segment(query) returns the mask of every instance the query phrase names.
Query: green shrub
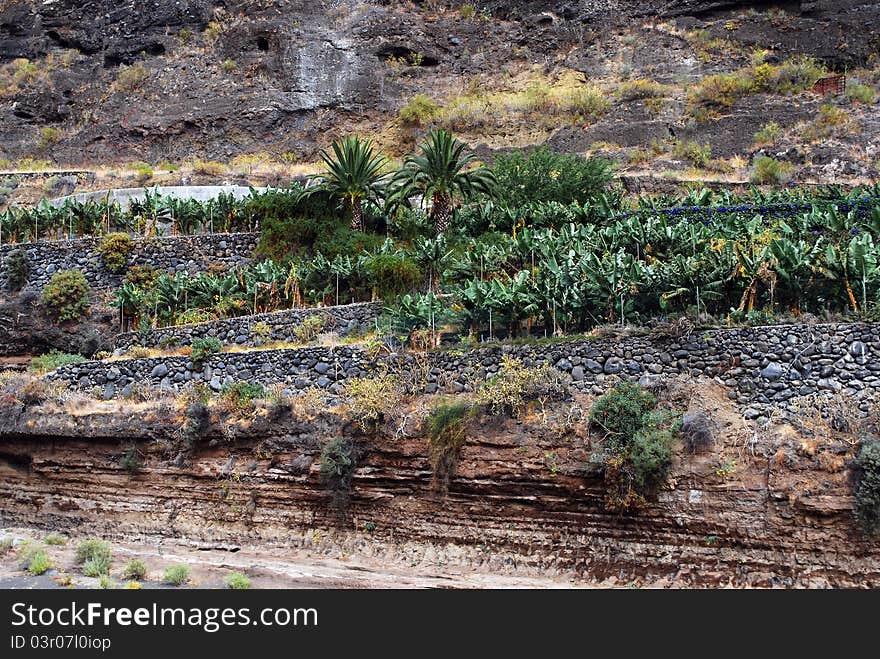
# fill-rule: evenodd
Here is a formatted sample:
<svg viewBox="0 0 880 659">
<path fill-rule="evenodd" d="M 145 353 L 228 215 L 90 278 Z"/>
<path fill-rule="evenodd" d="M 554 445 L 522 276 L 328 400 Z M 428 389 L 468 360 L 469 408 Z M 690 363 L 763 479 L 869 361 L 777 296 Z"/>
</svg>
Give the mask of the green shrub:
<svg viewBox="0 0 880 659">
<path fill-rule="evenodd" d="M 200 338 L 194 338 L 191 343 L 192 351 L 190 356 L 194 365 L 201 365 L 212 355 L 218 353 L 222 350 L 222 344 L 216 337 L 202 337 Z"/>
<path fill-rule="evenodd" d="M 138 89 L 148 76 L 148 71 L 143 65 L 132 65 L 120 69 L 115 82 L 117 89 L 123 92 L 132 92 Z"/>
<path fill-rule="evenodd" d="M 81 317 L 89 310 L 89 288 L 88 283 L 83 273 L 78 270 L 67 270 L 54 273 L 42 292 L 42 299 L 44 303 L 57 320 L 62 321 L 76 320 Z"/>
<path fill-rule="evenodd" d="M 101 557 L 96 557 L 85 561 L 82 565 L 82 574 L 87 577 L 98 577 L 102 575 L 107 575 L 109 572 L 111 564 L 109 558 Z"/>
<path fill-rule="evenodd" d="M 111 550 L 109 543 L 94 538 L 90 538 L 79 543 L 76 549 L 75 558 L 76 563 L 81 565 L 91 560 L 95 560 L 103 562 L 109 565 L 112 557 Z"/>
<path fill-rule="evenodd" d="M 64 134 L 63 131 L 55 127 L 49 126 L 45 126 L 40 129 L 39 148 L 46 148 L 51 146 L 60 141 Z"/>
<path fill-rule="evenodd" d="M 135 180 L 142 185 L 151 179 L 154 175 L 154 170 L 147 162 L 136 162 L 129 165 L 129 166 L 135 173 Z"/>
<path fill-rule="evenodd" d="M 34 576 L 38 576 L 44 573 L 52 567 L 51 562 L 47 554 L 44 550 L 29 546 L 25 546 L 19 554 L 19 564 L 21 568 Z"/>
<path fill-rule="evenodd" d="M 621 382 L 595 401 L 588 416 L 592 426 L 600 431 L 607 445 L 613 448 L 619 448 L 627 445 L 644 424 L 646 415 L 656 407 L 657 401 L 653 394 L 636 384 L 629 382 Z"/>
<path fill-rule="evenodd" d="M 132 245 L 130 236 L 126 233 L 121 233 L 117 232 L 108 234 L 103 238 L 99 248 L 105 267 L 112 273 L 119 273 L 125 268 Z"/>
<path fill-rule="evenodd" d="M 752 182 L 759 184 L 779 184 L 787 180 L 794 166 L 789 163 L 778 161 L 768 156 L 760 156 L 754 160 L 754 170 L 752 176 Z"/>
<path fill-rule="evenodd" d="M 498 373 L 484 382 L 477 392 L 477 402 L 488 407 L 492 414 L 509 414 L 516 417 L 524 410 L 527 403 L 534 400 L 559 398 L 563 396 L 567 390 L 558 372 L 548 365 L 529 367 L 525 366 L 522 361 L 505 355 Z"/>
<path fill-rule="evenodd" d="M 345 384 L 346 401 L 351 418 L 356 419 L 365 431 L 370 430 L 394 410 L 402 398 L 402 385 L 398 378 L 389 374 L 378 374 L 369 377 L 348 379 Z"/>
<path fill-rule="evenodd" d="M 371 278 L 377 297 L 384 300 L 389 300 L 411 291 L 423 282 L 424 274 L 418 264 L 404 256 L 392 254 L 376 254 L 367 261 L 366 268 Z"/>
<path fill-rule="evenodd" d="M 846 88 L 846 98 L 854 102 L 865 104 L 871 104 L 875 101 L 876 93 L 872 87 L 855 82 L 848 82 Z"/>
<path fill-rule="evenodd" d="M 507 155 L 498 156 L 492 168 L 497 180 L 497 196 L 510 207 L 522 206 L 531 202 L 558 202 L 566 205 L 575 201 L 582 204 L 605 190 L 612 177 L 611 167 L 608 162 L 602 159 L 555 153 L 547 147 L 541 147 L 527 152 L 515 151 Z"/>
<path fill-rule="evenodd" d="M 43 374 L 68 365 L 85 361 L 83 356 L 76 354 L 65 353 L 57 350 L 53 350 L 48 353 L 32 358 L 29 364 L 29 370 L 34 373 L 39 374 Z"/>
<path fill-rule="evenodd" d="M 62 546 L 67 544 L 68 538 L 63 535 L 55 533 L 51 533 L 44 538 L 45 544 L 52 546 Z"/>
<path fill-rule="evenodd" d="M 667 86 L 649 79 L 638 79 L 621 83 L 618 89 L 618 94 L 622 100 L 627 101 L 642 99 L 657 98 L 665 96 L 669 90 Z"/>
<path fill-rule="evenodd" d="M 30 270 L 30 263 L 26 251 L 22 248 L 11 250 L 6 259 L 7 283 L 7 289 L 12 292 L 20 290 L 27 282 Z"/>
<path fill-rule="evenodd" d="M 326 320 L 321 314 L 307 316 L 292 330 L 293 338 L 300 343 L 308 343 L 316 339 L 319 334 L 324 330 L 326 324 Z"/>
<path fill-rule="evenodd" d="M 122 577 L 128 579 L 138 581 L 143 580 L 147 574 L 147 569 L 145 564 L 141 560 L 134 559 L 126 563 L 122 571 Z"/>
<path fill-rule="evenodd" d="M 399 114 L 400 119 L 406 124 L 417 125 L 423 125 L 431 123 L 440 117 L 441 111 L 441 106 L 424 94 L 419 93 L 410 102 L 400 109 Z"/>
<path fill-rule="evenodd" d="M 220 393 L 221 401 L 221 406 L 226 407 L 230 412 L 241 414 L 253 409 L 253 402 L 258 399 L 265 398 L 267 394 L 265 389 L 260 383 L 245 381 L 237 381 L 223 386 Z"/>
<path fill-rule="evenodd" d="M 822 141 L 834 137 L 843 137 L 860 131 L 858 122 L 851 117 L 845 109 L 828 104 L 824 104 L 819 109 L 819 116 L 803 130 L 803 137 L 812 142 Z"/>
<path fill-rule="evenodd" d="M 98 588 L 101 589 L 116 589 L 116 584 L 109 575 L 105 574 L 101 574 L 99 579 Z"/>
<path fill-rule="evenodd" d="M 143 466 L 144 462 L 142 454 L 134 443 L 130 443 L 126 448 L 120 457 L 120 465 L 130 473 L 135 473 Z"/>
<path fill-rule="evenodd" d="M 250 589 L 250 581 L 247 576 L 242 573 L 237 571 L 233 571 L 228 575 L 226 580 L 227 586 L 231 589 Z"/>
<path fill-rule="evenodd" d="M 183 564 L 176 564 L 166 568 L 163 577 L 163 581 L 167 584 L 178 586 L 182 585 L 188 582 L 190 577 L 190 571 L 188 566 Z"/>
<path fill-rule="evenodd" d="M 339 491 L 350 489 L 352 476 L 356 468 L 356 458 L 351 440 L 343 437 L 335 437 L 326 443 L 322 448 L 320 456 L 320 473 L 322 481 L 331 489 Z"/>
<path fill-rule="evenodd" d="M 440 483 L 445 489 L 451 476 L 453 476 L 460 457 L 461 450 L 465 443 L 467 422 L 472 416 L 474 412 L 474 405 L 464 402 L 459 402 L 447 405 L 439 405 L 430 411 L 426 421 L 429 441 L 428 455 L 436 483 Z"/>
<path fill-rule="evenodd" d="M 880 532 L 880 441 L 875 437 L 866 437 L 862 442 L 854 464 L 855 481 L 854 496 L 855 501 L 854 510 L 857 521 L 866 534 L 875 534 Z"/>
<path fill-rule="evenodd" d="M 776 144 L 782 136 L 782 130 L 778 123 L 774 122 L 769 122 L 756 132 L 754 136 L 755 142 L 760 145 L 765 145 Z"/>
<path fill-rule="evenodd" d="M 697 167 L 704 168 L 711 159 L 712 154 L 711 147 L 708 143 L 702 145 L 695 141 L 677 141 L 674 146 L 673 151 L 673 155 L 678 158 L 688 161 Z"/>
<path fill-rule="evenodd" d="M 590 462 L 603 470 L 606 489 L 605 505 L 608 510 L 627 511 L 641 507 L 648 495 L 652 494 L 666 482 L 672 466 L 673 457 L 672 442 L 681 425 L 674 413 L 655 411 L 656 400 L 651 393 L 632 383 L 623 382 L 595 401 L 590 412 L 590 423 L 601 430 L 603 437 L 601 450 L 593 454 Z"/>
</svg>

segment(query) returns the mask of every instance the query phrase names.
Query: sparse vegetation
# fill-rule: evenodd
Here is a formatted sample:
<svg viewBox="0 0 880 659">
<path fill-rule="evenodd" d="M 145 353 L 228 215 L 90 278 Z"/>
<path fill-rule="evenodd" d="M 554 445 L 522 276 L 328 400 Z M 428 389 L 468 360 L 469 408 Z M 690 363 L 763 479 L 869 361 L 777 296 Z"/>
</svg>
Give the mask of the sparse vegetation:
<svg viewBox="0 0 880 659">
<path fill-rule="evenodd" d="M 779 184 L 785 182 L 793 169 L 792 164 L 776 160 L 768 156 L 761 156 L 756 158 L 753 164 L 754 168 L 752 175 L 752 182 L 760 184 Z"/>
<path fill-rule="evenodd" d="M 192 350 L 190 356 L 194 365 L 202 365 L 211 355 L 219 353 L 222 349 L 222 343 L 215 337 L 197 337 L 192 340 L 191 345 Z"/>
<path fill-rule="evenodd" d="M 43 574 L 51 568 L 52 564 L 47 554 L 44 550 L 27 545 L 21 549 L 19 556 L 19 562 L 20 568 L 26 571 L 33 576 L 38 576 Z"/>
<path fill-rule="evenodd" d="M 358 421 L 363 430 L 371 430 L 389 414 L 399 403 L 402 397 L 401 383 L 397 377 L 386 373 L 362 378 L 353 378 L 346 381 L 345 386 L 346 400 L 351 418 Z"/>
<path fill-rule="evenodd" d="M 163 581 L 167 584 L 176 586 L 180 586 L 188 582 L 190 578 L 190 570 L 188 566 L 184 564 L 176 564 L 168 567 L 164 572 L 163 577 Z"/>
<path fill-rule="evenodd" d="M 219 404 L 221 408 L 226 410 L 235 415 L 243 415 L 252 411 L 254 407 L 254 401 L 266 397 L 266 390 L 259 382 L 237 381 L 223 386 L 221 391 Z"/>
<path fill-rule="evenodd" d="M 22 248 L 11 250 L 6 259 L 7 283 L 7 289 L 12 292 L 19 291 L 27 282 L 30 270 L 30 263 L 26 251 Z"/>
<path fill-rule="evenodd" d="M 39 148 L 48 148 L 60 141 L 64 134 L 62 130 L 56 127 L 50 126 L 45 126 L 40 129 L 39 136 Z"/>
<path fill-rule="evenodd" d="M 90 538 L 79 543 L 76 549 L 75 556 L 75 560 L 77 564 L 83 566 L 83 573 L 87 576 L 96 576 L 107 573 L 111 564 L 112 556 L 111 549 L 109 543 L 94 538 Z M 85 573 L 88 565 L 88 570 L 91 574 Z"/>
<path fill-rule="evenodd" d="M 227 576 L 226 581 L 227 587 L 231 589 L 243 590 L 250 589 L 250 581 L 248 577 L 242 573 L 237 571 L 233 571 Z"/>
<path fill-rule="evenodd" d="M 411 101 L 401 108 L 399 112 L 399 117 L 405 124 L 418 125 L 426 125 L 438 119 L 441 115 L 441 106 L 424 94 L 417 94 Z"/>
<path fill-rule="evenodd" d="M 316 314 L 305 317 L 293 330 L 293 335 L 296 341 L 300 343 L 308 343 L 316 339 L 326 326 L 328 321 L 320 314 Z"/>
<path fill-rule="evenodd" d="M 34 373 L 40 375 L 70 364 L 82 362 L 86 359 L 83 356 L 74 354 L 66 353 L 57 350 L 53 350 L 48 353 L 32 358 L 29 365 L 29 370 Z"/>
<path fill-rule="evenodd" d="M 43 290 L 42 297 L 43 302 L 55 318 L 60 321 L 76 320 L 86 314 L 89 308 L 89 288 L 87 280 L 80 270 L 67 270 L 54 273 Z"/>
<path fill-rule="evenodd" d="M 141 65 L 137 64 L 120 68 L 115 83 L 116 88 L 119 92 L 131 94 L 139 89 L 149 75 L 147 69 Z"/>
<path fill-rule="evenodd" d="M 548 365 L 526 367 L 521 360 L 505 355 L 498 373 L 487 380 L 476 392 L 477 403 L 487 406 L 491 413 L 519 416 L 530 401 L 546 401 L 563 397 L 568 392 L 560 373 Z"/>
<path fill-rule="evenodd" d="M 127 562 L 123 568 L 121 575 L 123 578 L 136 581 L 141 581 L 147 576 L 147 569 L 145 564 L 140 560 L 134 559 Z"/>
<path fill-rule="evenodd" d="M 117 232 L 106 235 L 102 240 L 98 250 L 102 257 L 105 266 L 111 273 L 118 273 L 122 272 L 126 265 L 131 249 L 132 245 L 130 236 L 126 233 Z"/>
<path fill-rule="evenodd" d="M 466 401 L 449 404 L 441 404 L 432 409 L 426 420 L 429 444 L 429 460 L 434 476 L 435 483 L 441 485 L 444 490 L 448 487 L 449 479 L 454 475 L 461 451 L 466 439 L 466 427 L 468 419 L 474 414 L 474 406 Z"/>
<path fill-rule="evenodd" d="M 356 468 L 356 456 L 351 440 L 343 437 L 335 437 L 323 445 L 320 456 L 320 472 L 322 480 L 331 490 L 346 491 L 350 489 L 352 476 Z"/>
<path fill-rule="evenodd" d="M 758 145 L 771 145 L 775 144 L 781 139 L 783 131 L 777 122 L 769 122 L 757 131 L 754 136 L 755 143 Z"/>
<path fill-rule="evenodd" d="M 846 98 L 852 102 L 864 104 L 873 104 L 876 98 L 876 93 L 873 87 L 848 80 L 846 87 Z"/>
<path fill-rule="evenodd" d="M 44 543 L 51 546 L 62 546 L 67 544 L 68 538 L 63 535 L 55 533 L 51 533 L 44 538 Z"/>
<path fill-rule="evenodd" d="M 676 141 L 673 147 L 673 155 L 677 158 L 683 159 L 700 168 L 704 168 L 710 162 L 712 155 L 711 147 L 708 143 L 702 144 L 695 141 L 687 140 L 689 141 Z"/>
<path fill-rule="evenodd" d="M 880 532 L 880 440 L 873 436 L 865 436 L 861 442 L 858 453 L 854 462 L 855 482 L 854 492 L 855 504 L 854 508 L 856 519 L 863 531 L 867 534 L 875 534 Z"/>
</svg>

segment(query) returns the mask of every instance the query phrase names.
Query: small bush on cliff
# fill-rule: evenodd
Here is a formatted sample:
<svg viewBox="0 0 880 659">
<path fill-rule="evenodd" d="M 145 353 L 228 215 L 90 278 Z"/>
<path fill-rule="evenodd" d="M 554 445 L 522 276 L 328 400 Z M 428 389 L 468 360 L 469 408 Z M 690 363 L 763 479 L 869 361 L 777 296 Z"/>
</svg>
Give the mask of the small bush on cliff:
<svg viewBox="0 0 880 659">
<path fill-rule="evenodd" d="M 880 440 L 875 437 L 867 437 L 862 441 L 860 449 L 855 461 L 854 470 L 856 476 L 854 492 L 855 502 L 854 510 L 856 518 L 864 532 L 868 534 L 877 534 L 880 530 Z"/>
<path fill-rule="evenodd" d="M 120 465 L 130 473 L 135 473 L 143 466 L 144 462 L 142 454 L 134 443 L 130 443 L 126 448 L 120 457 Z"/>
<path fill-rule="evenodd" d="M 221 391 L 219 404 L 220 408 L 234 414 L 246 414 L 254 409 L 254 401 L 266 397 L 266 389 L 259 383 L 244 381 L 238 381 L 224 386 Z"/>
<path fill-rule="evenodd" d="M 51 562 L 47 554 L 44 550 L 35 547 L 25 546 L 22 550 L 19 556 L 19 562 L 21 569 L 25 570 L 34 576 L 38 576 L 44 573 L 51 568 Z"/>
<path fill-rule="evenodd" d="M 226 583 L 230 589 L 250 589 L 250 581 L 247 576 L 242 573 L 237 571 L 233 571 L 227 576 Z"/>
<path fill-rule="evenodd" d="M 454 475 L 466 437 L 467 423 L 474 413 L 474 406 L 470 403 L 458 402 L 446 405 L 439 405 L 430 411 L 426 421 L 428 431 L 429 447 L 429 460 L 434 476 L 435 485 L 439 485 L 445 490 L 448 486 L 449 479 Z"/>
<path fill-rule="evenodd" d="M 10 252 L 6 259 L 7 281 L 7 289 L 12 292 L 19 291 L 27 282 L 30 271 L 30 262 L 24 249 L 19 248 Z"/>
<path fill-rule="evenodd" d="M 112 558 L 111 549 L 109 543 L 94 538 L 90 538 L 83 541 L 77 546 L 75 556 L 75 562 L 83 567 L 83 574 L 87 576 L 97 576 L 108 572 Z"/>
<path fill-rule="evenodd" d="M 32 358 L 29 364 L 29 370 L 34 373 L 39 374 L 44 374 L 64 366 L 85 361 L 83 356 L 76 354 L 65 353 L 57 350 L 53 350 L 48 353 Z"/>
<path fill-rule="evenodd" d="M 120 273 L 125 268 L 131 248 L 131 240 L 128 234 L 124 233 L 110 233 L 103 238 L 98 250 L 102 257 L 105 266 L 111 273 Z"/>
<path fill-rule="evenodd" d="M 222 344 L 217 338 L 213 337 L 194 338 L 191 343 L 192 348 L 191 357 L 194 365 L 200 366 L 212 355 L 218 353 L 222 350 Z"/>
<path fill-rule="evenodd" d="M 341 437 L 332 439 L 323 446 L 320 456 L 320 473 L 323 482 L 332 490 L 346 490 L 350 489 L 352 477 L 356 467 L 356 458 L 352 442 L 348 439 Z"/>
<path fill-rule="evenodd" d="M 147 574 L 147 569 L 145 564 L 139 560 L 135 559 L 128 562 L 123 568 L 122 573 L 122 577 L 126 579 L 138 581 L 143 580 Z"/>
<path fill-rule="evenodd" d="M 562 398 L 567 392 L 567 388 L 560 372 L 547 365 L 532 367 L 525 366 L 522 361 L 508 356 L 503 356 L 500 372 L 481 385 L 477 393 L 477 402 L 488 407 L 493 414 L 510 414 L 517 417 L 524 410 L 527 403 L 537 400 L 544 401 Z"/>
<path fill-rule="evenodd" d="M 355 378 L 346 382 L 345 389 L 348 408 L 351 418 L 357 420 L 363 430 L 367 431 L 374 428 L 398 406 L 402 396 L 400 379 L 386 373 L 364 378 Z"/>
<path fill-rule="evenodd" d="M 43 290 L 42 297 L 44 303 L 55 318 L 60 321 L 76 320 L 81 317 L 89 310 L 89 285 L 84 275 L 79 270 L 66 270 L 54 274 Z"/>
<path fill-rule="evenodd" d="M 672 442 L 680 426 L 676 414 L 655 410 L 656 400 L 653 395 L 634 384 L 624 382 L 616 386 L 606 394 L 596 400 L 590 413 L 590 424 L 602 434 L 601 448 L 590 461 L 599 465 L 604 477 L 606 488 L 605 507 L 614 511 L 629 511 L 643 506 L 647 496 L 653 494 L 666 482 L 673 460 Z"/>
<path fill-rule="evenodd" d="M 183 564 L 177 564 L 168 567 L 165 571 L 163 577 L 163 581 L 167 584 L 178 586 L 182 585 L 188 582 L 190 577 L 190 571 L 188 566 Z"/>
</svg>

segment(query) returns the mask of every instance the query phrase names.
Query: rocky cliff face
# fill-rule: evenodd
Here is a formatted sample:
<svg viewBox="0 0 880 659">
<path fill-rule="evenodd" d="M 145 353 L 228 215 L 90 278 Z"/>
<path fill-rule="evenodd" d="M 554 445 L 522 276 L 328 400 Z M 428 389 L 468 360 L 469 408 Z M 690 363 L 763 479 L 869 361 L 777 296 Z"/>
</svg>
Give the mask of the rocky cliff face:
<svg viewBox="0 0 880 659">
<path fill-rule="evenodd" d="M 444 494 L 432 481 L 418 400 L 399 417 L 368 436 L 328 411 L 316 416 L 262 411 L 234 427 L 212 420 L 192 451 L 178 455 L 180 412 L 167 404 L 118 410 L 109 404 L 72 414 L 51 411 L 4 414 L 0 444 L 0 524 L 33 525 L 122 538 L 148 534 L 215 542 L 261 542 L 294 544 L 309 533 L 330 529 L 363 530 L 388 543 L 430 542 L 475 564 L 497 565 L 499 570 L 537 570 L 546 575 L 576 572 L 584 579 L 657 580 L 683 585 L 816 586 L 880 586 L 880 547 L 864 539 L 853 525 L 847 458 L 853 447 L 834 431 L 784 425 L 761 429 L 741 420 L 715 384 L 672 385 L 667 396 L 711 417 L 716 440 L 706 453 L 680 451 L 668 487 L 641 514 L 625 515 L 605 511 L 603 479 L 588 474 L 591 437 L 571 414 L 582 403 L 536 410 L 520 420 L 481 416 L 470 429 L 459 465 Z M 342 434 L 356 443 L 358 458 L 350 493 L 332 493 L 320 480 L 318 459 L 321 444 Z M 135 450 L 144 464 L 131 473 L 122 467 L 121 457 Z"/>
<path fill-rule="evenodd" d="M 135 2 L 6 0 L 0 4 L 0 66 L 27 57 L 36 67 L 20 76 L 10 69 L 10 83 L 0 96 L 0 159 L 50 155 L 60 162 L 99 159 L 183 159 L 195 155 L 225 160 L 243 151 L 295 152 L 299 157 L 312 158 L 329 134 L 355 130 L 380 133 L 399 107 L 417 92 L 459 93 L 471 75 L 499 75 L 507 63 L 521 61 L 552 68 L 561 62 L 591 76 L 618 55 L 613 36 L 658 20 L 675 20 L 683 30 L 711 26 L 711 35 L 735 38 L 745 47 L 774 47 L 780 57 L 805 51 L 840 67 L 864 63 L 877 48 L 880 10 L 875 3 L 660 1 L 487 2 L 477 19 L 463 19 L 454 2 L 446 12 L 423 3 L 346 1 L 319 3 L 291 0 L 214 2 L 205 0 Z M 769 20 L 761 12 L 740 20 L 733 31 L 724 28 L 725 13 L 754 6 L 763 11 L 772 5 L 789 11 L 784 20 Z M 650 61 L 634 64 L 634 77 L 651 74 L 656 66 L 665 67 L 663 44 L 651 36 L 635 35 L 649 40 Z M 40 132 L 47 124 L 62 132 L 47 145 Z M 670 66 L 689 57 L 687 50 L 670 53 Z"/>
</svg>

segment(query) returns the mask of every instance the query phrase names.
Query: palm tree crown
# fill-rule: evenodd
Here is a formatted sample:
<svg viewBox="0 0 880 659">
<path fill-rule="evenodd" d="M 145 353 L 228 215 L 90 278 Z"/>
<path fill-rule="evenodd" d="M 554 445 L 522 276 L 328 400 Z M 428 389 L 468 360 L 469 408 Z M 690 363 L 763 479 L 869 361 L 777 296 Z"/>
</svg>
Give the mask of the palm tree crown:
<svg viewBox="0 0 880 659">
<path fill-rule="evenodd" d="M 424 198 L 432 200 L 431 218 L 438 234 L 447 230 L 452 214 L 455 199 L 467 200 L 479 193 L 491 194 L 496 182 L 494 174 L 486 167 L 467 168 L 477 157 L 472 153 L 465 154 L 466 145 L 447 131 L 440 129 L 429 134 L 420 147 L 421 154 L 412 154 L 406 157 L 402 168 L 392 180 L 398 186 L 395 195 L 399 200 L 409 196 L 415 191 L 421 192 Z"/>
<path fill-rule="evenodd" d="M 388 175 L 384 170 L 388 159 L 377 153 L 371 140 L 354 136 L 345 138 L 342 142 L 334 141 L 331 146 L 333 153 L 332 157 L 325 149 L 320 153 L 326 166 L 325 172 L 318 177 L 320 184 L 319 188 L 343 199 L 346 209 L 351 211 L 351 227 L 355 230 L 363 230 L 363 217 L 362 200 L 374 201 L 384 194 L 385 180 Z"/>
</svg>

